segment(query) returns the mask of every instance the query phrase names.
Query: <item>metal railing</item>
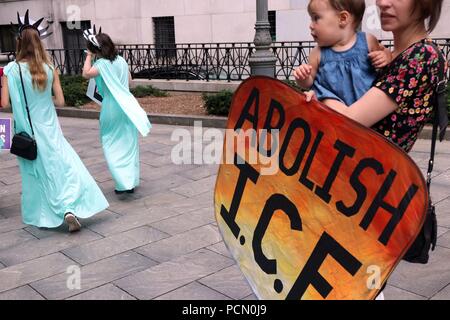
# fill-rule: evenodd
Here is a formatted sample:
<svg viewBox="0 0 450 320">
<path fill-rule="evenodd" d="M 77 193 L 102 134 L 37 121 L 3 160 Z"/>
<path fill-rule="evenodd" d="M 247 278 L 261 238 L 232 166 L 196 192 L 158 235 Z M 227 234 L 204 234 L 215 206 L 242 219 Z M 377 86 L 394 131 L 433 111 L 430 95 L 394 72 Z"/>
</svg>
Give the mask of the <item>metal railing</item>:
<svg viewBox="0 0 450 320">
<path fill-rule="evenodd" d="M 242 81 L 249 77 L 251 72 L 249 64 L 249 59 L 254 51 L 254 43 L 217 43 L 213 44 L 179 44 L 165 48 L 152 45 L 124 45 L 117 47 L 130 66 L 130 70 L 134 77 L 149 79 L 163 79 L 206 80 Z M 272 51 L 277 59 L 276 68 L 276 77 L 281 80 L 293 79 L 293 71 L 300 65 L 307 62 L 311 51 L 317 44 L 312 41 L 300 41 L 298 42 L 276 42 L 272 44 Z M 442 38 L 437 38 L 433 39 L 441 48 L 448 61 L 450 58 L 450 39 Z M 390 48 L 393 44 L 393 40 L 384 40 L 380 42 L 385 46 Z"/>
<path fill-rule="evenodd" d="M 151 79 L 163 79 L 200 80 L 209 81 L 213 80 L 232 81 L 242 81 L 250 76 L 249 59 L 254 51 L 254 43 L 211 43 L 209 44 L 180 44 L 163 47 L 157 47 L 153 45 L 119 45 L 118 49 L 129 65 L 130 71 L 134 78 Z M 316 46 L 315 42 L 309 41 L 301 41 L 297 42 L 275 42 L 272 46 L 272 50 L 277 59 L 276 68 L 276 77 L 281 80 L 293 79 L 293 70 L 301 64 L 307 62 L 311 50 Z M 49 49 L 49 53 L 53 63 L 63 74 L 81 74 L 84 60 L 84 49 Z M 448 61 L 450 57 L 450 39 L 439 38 L 434 40 L 442 49 Z M 383 44 L 388 47 L 392 46 L 392 40 L 382 40 Z M 15 54 L 10 53 L 11 60 Z"/>
<path fill-rule="evenodd" d="M 132 74 L 135 78 L 158 79 L 210 80 L 240 81 L 250 76 L 249 59 L 251 54 L 254 49 L 252 43 L 218 43 L 216 44 L 177 44 L 176 46 L 160 47 L 153 45 L 128 45 L 118 46 L 119 51 L 128 63 Z"/>
</svg>

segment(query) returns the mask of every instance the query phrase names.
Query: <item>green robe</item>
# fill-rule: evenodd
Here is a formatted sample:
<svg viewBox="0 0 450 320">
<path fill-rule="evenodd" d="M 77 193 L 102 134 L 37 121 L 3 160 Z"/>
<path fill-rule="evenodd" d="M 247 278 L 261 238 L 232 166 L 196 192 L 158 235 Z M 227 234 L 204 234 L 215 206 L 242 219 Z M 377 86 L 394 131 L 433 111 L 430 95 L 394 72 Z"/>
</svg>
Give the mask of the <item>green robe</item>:
<svg viewBox="0 0 450 320">
<path fill-rule="evenodd" d="M 129 74 L 127 62 L 119 55 L 114 62 L 106 59 L 100 59 L 93 65 L 99 72 L 99 76 L 95 78 L 99 93 L 103 98 L 100 119 L 100 137 L 103 149 L 108 166 L 116 185 L 116 190 L 120 191 L 124 191 L 133 189 L 139 185 L 140 173 L 138 131 L 145 137 L 150 132 L 151 126 L 146 113 L 140 106 L 138 102 L 130 92 L 129 87 Z"/>
<path fill-rule="evenodd" d="M 36 160 L 32 161 L 17 157 L 19 164 L 22 180 L 22 217 L 25 224 L 41 227 L 52 228 L 60 226 L 64 221 L 65 214 L 70 212 L 81 218 L 88 218 L 106 209 L 109 205 L 102 192 L 76 153 L 64 137 L 58 120 L 52 97 L 53 69 L 45 65 L 48 80 L 46 89 L 42 92 L 33 88 L 31 75 L 27 63 L 21 63 L 23 78 L 37 145 L 38 155 Z M 5 74 L 8 78 L 9 91 L 15 123 L 15 134 L 24 131 L 31 135 L 31 130 L 27 116 L 20 79 L 18 64 L 12 61 L 4 70 Z"/>
</svg>

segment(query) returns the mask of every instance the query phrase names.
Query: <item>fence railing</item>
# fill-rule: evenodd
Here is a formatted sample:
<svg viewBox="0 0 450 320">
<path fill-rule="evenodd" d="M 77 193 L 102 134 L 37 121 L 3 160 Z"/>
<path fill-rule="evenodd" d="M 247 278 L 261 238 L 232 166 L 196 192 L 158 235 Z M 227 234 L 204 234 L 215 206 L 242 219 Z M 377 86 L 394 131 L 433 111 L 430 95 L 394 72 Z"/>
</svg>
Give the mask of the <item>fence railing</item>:
<svg viewBox="0 0 450 320">
<path fill-rule="evenodd" d="M 251 75 L 249 60 L 255 49 L 253 43 L 213 43 L 211 44 L 180 44 L 168 46 L 142 45 L 119 45 L 118 50 L 127 62 L 134 78 L 149 79 L 163 79 L 200 80 L 209 81 L 213 80 L 232 81 L 243 81 Z M 279 80 L 293 79 L 292 72 L 301 64 L 307 62 L 310 52 L 315 46 L 315 42 L 309 41 L 301 41 L 297 42 L 275 42 L 272 46 L 272 51 L 277 59 L 276 68 L 276 75 Z M 53 63 L 63 74 L 81 74 L 84 60 L 84 49 L 49 49 L 49 53 Z M 450 39 L 439 38 L 434 40 L 442 49 L 448 61 L 450 57 Z M 392 46 L 392 40 L 383 40 L 383 44 L 388 47 Z"/>
<path fill-rule="evenodd" d="M 174 47 L 170 46 L 164 47 L 157 47 L 154 45 L 130 45 L 118 46 L 119 51 L 128 63 L 132 74 L 135 78 L 156 79 L 169 79 L 202 80 L 208 81 L 213 80 L 240 81 L 250 76 L 249 59 L 254 49 L 252 43 L 218 43 L 216 44 L 178 44 Z"/>
</svg>

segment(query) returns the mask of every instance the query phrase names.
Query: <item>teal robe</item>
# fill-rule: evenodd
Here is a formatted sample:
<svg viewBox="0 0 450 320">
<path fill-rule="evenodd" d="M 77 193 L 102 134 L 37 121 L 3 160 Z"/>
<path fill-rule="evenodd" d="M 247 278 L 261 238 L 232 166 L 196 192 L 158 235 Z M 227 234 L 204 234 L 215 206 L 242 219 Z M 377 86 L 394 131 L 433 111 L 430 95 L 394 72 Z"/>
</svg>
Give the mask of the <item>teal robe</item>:
<svg viewBox="0 0 450 320">
<path fill-rule="evenodd" d="M 99 59 L 93 66 L 99 71 L 99 75 L 95 80 L 100 94 L 103 98 L 100 119 L 100 137 L 104 153 L 108 166 L 116 185 L 115 189 L 118 191 L 124 191 L 133 189 L 139 185 L 140 177 L 139 148 L 138 131 L 142 136 L 146 136 L 150 133 L 151 126 L 146 113 L 141 107 L 135 97 L 130 93 L 129 86 L 129 74 L 127 62 L 119 55 L 114 62 L 106 59 Z"/>
<path fill-rule="evenodd" d="M 79 218 L 88 218 L 106 209 L 109 205 L 102 192 L 76 153 L 64 137 L 58 120 L 52 97 L 53 69 L 45 64 L 48 79 L 46 89 L 42 92 L 34 88 L 32 84 L 32 78 L 27 63 L 21 63 L 23 78 L 37 145 L 38 155 L 36 160 L 32 161 L 17 157 L 19 164 L 22 180 L 22 189 L 21 204 L 23 223 L 37 227 L 54 228 L 63 224 L 65 214 L 70 212 Z M 8 85 L 15 123 L 15 134 L 24 131 L 31 135 L 31 130 L 24 101 L 18 66 L 15 62 L 10 62 L 4 71 L 8 79 Z"/>
</svg>

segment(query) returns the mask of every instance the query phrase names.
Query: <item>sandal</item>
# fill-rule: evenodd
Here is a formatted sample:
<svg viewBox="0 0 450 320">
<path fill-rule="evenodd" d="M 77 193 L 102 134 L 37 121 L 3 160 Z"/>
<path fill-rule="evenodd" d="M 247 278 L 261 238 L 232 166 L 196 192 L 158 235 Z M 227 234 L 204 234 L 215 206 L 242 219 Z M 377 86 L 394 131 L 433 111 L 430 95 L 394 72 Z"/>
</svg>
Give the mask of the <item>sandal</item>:
<svg viewBox="0 0 450 320">
<path fill-rule="evenodd" d="M 71 233 L 79 231 L 81 229 L 81 225 L 80 223 L 74 214 L 70 213 L 69 213 L 67 214 L 66 214 L 64 219 L 67 224 L 69 227 L 69 232 Z"/>
</svg>

